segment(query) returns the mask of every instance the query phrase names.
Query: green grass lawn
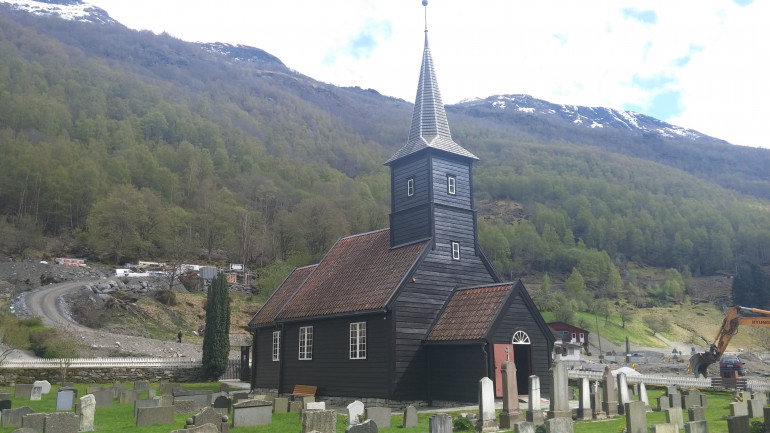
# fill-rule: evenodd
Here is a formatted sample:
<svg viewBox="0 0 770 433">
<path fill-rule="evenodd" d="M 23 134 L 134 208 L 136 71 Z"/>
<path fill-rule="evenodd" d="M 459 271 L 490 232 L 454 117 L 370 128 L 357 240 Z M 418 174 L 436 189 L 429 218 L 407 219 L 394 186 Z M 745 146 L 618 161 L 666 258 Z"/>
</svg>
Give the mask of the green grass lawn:
<svg viewBox="0 0 770 433">
<path fill-rule="evenodd" d="M 106 433 L 130 431 L 140 433 L 167 433 L 174 429 L 182 429 L 186 421 L 193 414 L 181 414 L 176 416 L 173 424 L 144 427 L 136 427 L 132 404 L 119 404 L 116 399 L 114 406 L 96 408 L 95 423 L 97 431 Z M 706 412 L 710 433 L 727 433 L 726 417 L 729 413 L 729 405 L 733 397 L 729 392 L 707 392 L 709 407 Z M 274 414 L 272 424 L 266 426 L 231 428 L 231 432 L 278 433 L 297 433 L 301 429 L 298 413 L 286 413 L 284 414 Z M 575 433 L 621 433 L 625 426 L 625 417 L 620 416 L 606 421 L 575 423 L 574 428 Z M 393 416 L 390 428 L 380 428 L 379 431 L 385 433 L 419 433 L 428 432 L 429 419 L 433 414 L 419 413 L 417 426 L 406 429 L 401 428 L 402 416 Z M 29 406 L 37 412 L 54 413 L 57 387 L 53 385 L 51 392 L 43 397 L 42 401 L 34 401 L 12 398 L 12 407 Z M 219 383 L 183 384 L 185 390 L 219 390 Z M 665 413 L 651 412 L 647 414 L 647 425 L 665 423 Z M 337 432 L 343 433 L 348 426 L 346 416 L 338 415 Z M 650 389 L 648 392 L 650 401 L 654 403 L 656 398 L 663 393 L 663 389 Z M 79 396 L 85 395 L 86 385 L 77 385 Z M 0 428 L 0 433 L 9 433 L 19 427 Z M 447 411 L 453 418 L 458 416 L 457 412 Z M 684 421 L 688 422 L 688 416 L 685 410 Z M 131 384 L 125 383 L 126 388 L 132 388 Z M 13 389 L 5 388 L 13 395 Z M 764 421 L 760 417 L 754 421 Z M 143 392 L 143 399 L 148 396 Z"/>
</svg>

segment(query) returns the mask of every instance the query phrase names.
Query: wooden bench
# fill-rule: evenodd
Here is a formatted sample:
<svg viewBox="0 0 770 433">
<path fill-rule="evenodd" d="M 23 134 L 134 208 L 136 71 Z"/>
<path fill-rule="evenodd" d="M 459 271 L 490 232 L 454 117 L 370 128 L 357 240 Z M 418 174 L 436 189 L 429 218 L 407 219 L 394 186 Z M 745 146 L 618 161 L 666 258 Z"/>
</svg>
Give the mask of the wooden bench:
<svg viewBox="0 0 770 433">
<path fill-rule="evenodd" d="M 315 396 L 317 388 L 316 386 L 304 385 L 295 385 L 293 391 L 291 395 L 293 398 L 300 397 Z"/>
</svg>

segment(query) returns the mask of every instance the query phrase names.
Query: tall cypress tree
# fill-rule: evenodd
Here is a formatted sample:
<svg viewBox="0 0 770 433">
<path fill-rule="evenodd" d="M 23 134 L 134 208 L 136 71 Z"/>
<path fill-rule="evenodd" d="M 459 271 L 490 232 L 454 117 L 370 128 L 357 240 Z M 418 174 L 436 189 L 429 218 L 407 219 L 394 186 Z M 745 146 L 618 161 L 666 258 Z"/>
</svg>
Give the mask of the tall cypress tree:
<svg viewBox="0 0 770 433">
<path fill-rule="evenodd" d="M 204 334 L 202 363 L 204 372 L 210 379 L 218 379 L 227 369 L 229 349 L 230 310 L 229 301 L 229 288 L 225 275 L 220 272 L 212 281 L 209 287 L 206 308 L 206 326 Z"/>
</svg>

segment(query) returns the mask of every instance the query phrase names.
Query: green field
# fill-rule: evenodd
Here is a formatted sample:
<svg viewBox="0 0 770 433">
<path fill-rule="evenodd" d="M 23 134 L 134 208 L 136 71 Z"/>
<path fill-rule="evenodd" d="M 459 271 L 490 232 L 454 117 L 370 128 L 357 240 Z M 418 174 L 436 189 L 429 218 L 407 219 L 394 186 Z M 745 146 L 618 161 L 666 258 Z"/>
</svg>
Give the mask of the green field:
<svg viewBox="0 0 770 433">
<path fill-rule="evenodd" d="M 116 399 L 114 406 L 96 408 L 95 423 L 97 431 L 106 433 L 130 431 L 140 433 L 166 433 L 174 429 L 182 429 L 186 421 L 193 414 L 181 414 L 176 416 L 173 424 L 136 428 L 132 404 L 119 404 Z M 729 393 L 707 391 L 709 408 L 705 411 L 711 433 L 727 432 L 726 416 L 729 415 L 729 406 L 733 396 Z M 231 428 L 231 432 L 282 433 L 298 433 L 301 428 L 298 413 L 273 414 L 273 423 L 267 426 Z M 575 423 L 574 428 L 575 433 L 615 433 L 622 432 L 625 426 L 625 417 L 619 416 L 613 419 L 605 421 Z M 52 386 L 51 392 L 43 396 L 42 401 L 34 401 L 12 398 L 12 407 L 29 406 L 37 412 L 52 413 L 55 408 L 56 392 L 59 386 Z M 405 429 L 401 428 L 402 416 L 393 416 L 390 428 L 382 428 L 378 430 L 385 433 L 391 432 L 416 433 L 428 432 L 429 419 L 434 413 L 418 413 L 418 426 Z M 219 390 L 219 383 L 184 384 L 184 390 Z M 647 416 L 647 425 L 665 423 L 665 415 L 660 412 L 649 412 Z M 337 433 L 343 433 L 348 426 L 346 416 L 338 415 Z M 663 393 L 662 389 L 651 388 L 648 393 L 651 403 Z M 0 433 L 10 433 L 19 427 L 0 427 Z M 77 385 L 79 396 L 85 395 L 86 385 Z M 448 410 L 449 415 L 457 417 L 459 412 Z M 689 421 L 685 411 L 683 420 Z M 4 388 L 12 394 L 13 388 Z M 752 421 L 764 421 L 760 418 Z M 133 387 L 127 383 L 126 388 Z M 141 397 L 146 398 L 146 393 Z"/>
</svg>

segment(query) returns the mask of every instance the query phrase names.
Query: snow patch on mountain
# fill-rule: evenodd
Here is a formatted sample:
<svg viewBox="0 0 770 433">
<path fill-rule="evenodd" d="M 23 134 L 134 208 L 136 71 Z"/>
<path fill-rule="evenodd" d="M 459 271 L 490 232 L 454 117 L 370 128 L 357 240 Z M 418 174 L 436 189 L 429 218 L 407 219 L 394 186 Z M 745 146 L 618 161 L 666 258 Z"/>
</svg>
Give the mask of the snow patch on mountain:
<svg viewBox="0 0 770 433">
<path fill-rule="evenodd" d="M 39 1 L 31 0 L 0 0 L 0 3 L 10 4 L 13 9 L 26 11 L 33 14 L 43 16 L 57 16 L 65 20 L 106 24 L 115 24 L 118 22 L 109 17 L 108 13 L 102 9 L 85 2 L 78 0 Z"/>
</svg>

